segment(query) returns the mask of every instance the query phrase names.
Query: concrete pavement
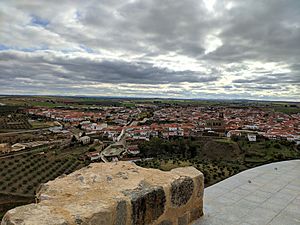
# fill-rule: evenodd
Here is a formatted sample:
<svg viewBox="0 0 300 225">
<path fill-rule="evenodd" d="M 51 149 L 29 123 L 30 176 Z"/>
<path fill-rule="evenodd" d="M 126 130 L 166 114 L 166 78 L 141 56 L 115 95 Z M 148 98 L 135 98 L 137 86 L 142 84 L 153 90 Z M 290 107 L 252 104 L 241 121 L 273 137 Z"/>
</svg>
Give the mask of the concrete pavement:
<svg viewBox="0 0 300 225">
<path fill-rule="evenodd" d="M 259 167 L 247 170 L 218 183 L 205 189 L 204 194 L 204 216 L 193 225 L 296 225 L 300 224 L 300 160 L 291 160 L 264 165 Z"/>
</svg>

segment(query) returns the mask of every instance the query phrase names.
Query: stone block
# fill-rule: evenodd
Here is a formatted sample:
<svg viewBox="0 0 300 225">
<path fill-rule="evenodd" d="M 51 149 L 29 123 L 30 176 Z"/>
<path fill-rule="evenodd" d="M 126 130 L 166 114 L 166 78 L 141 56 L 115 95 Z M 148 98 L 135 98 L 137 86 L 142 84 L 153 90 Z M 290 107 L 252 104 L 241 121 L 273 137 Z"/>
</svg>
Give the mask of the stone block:
<svg viewBox="0 0 300 225">
<path fill-rule="evenodd" d="M 60 215 L 52 215 L 50 208 L 46 206 L 42 206 L 42 207 L 36 204 L 30 204 L 25 206 L 21 206 L 11 210 L 5 214 L 2 220 L 1 225 L 22 225 L 26 224 L 35 225 L 69 225 L 68 221 Z"/>
<path fill-rule="evenodd" d="M 95 163 L 72 173 L 64 177 L 60 177 L 40 187 L 36 196 L 38 203 L 18 207 L 7 212 L 0 225 L 96 225 L 100 224 L 107 225 L 183 225 L 191 223 L 202 215 L 203 193 L 203 174 L 193 167 L 179 168 L 174 169 L 168 172 L 152 169 L 141 168 L 130 162 L 120 162 L 116 163 Z"/>
<path fill-rule="evenodd" d="M 193 193 L 194 189 L 194 183 L 192 178 L 188 177 L 180 177 L 180 178 L 175 180 L 171 185 L 171 202 L 174 207 L 179 207 L 187 203 L 190 199 Z"/>
<path fill-rule="evenodd" d="M 178 218 L 178 225 L 188 225 L 188 218 L 187 214 L 184 215 Z"/>
<path fill-rule="evenodd" d="M 118 203 L 116 210 L 116 220 L 115 225 L 126 225 L 127 215 L 127 202 L 124 200 L 123 200 L 119 202 Z"/>
<path fill-rule="evenodd" d="M 162 187 L 148 186 L 142 186 L 138 188 L 131 191 L 126 191 L 124 195 L 130 196 L 132 209 L 132 216 L 131 214 L 132 221 L 132 225 L 136 225 L 151 224 L 161 216 L 164 212 L 165 207 L 166 199 L 165 193 Z"/>
<path fill-rule="evenodd" d="M 201 217 L 203 215 L 203 211 L 202 206 L 200 207 L 195 208 L 190 211 L 190 222 L 194 221 Z"/>
<path fill-rule="evenodd" d="M 173 223 L 172 222 L 168 220 L 165 220 L 161 222 L 160 221 L 159 225 L 173 225 Z"/>
</svg>

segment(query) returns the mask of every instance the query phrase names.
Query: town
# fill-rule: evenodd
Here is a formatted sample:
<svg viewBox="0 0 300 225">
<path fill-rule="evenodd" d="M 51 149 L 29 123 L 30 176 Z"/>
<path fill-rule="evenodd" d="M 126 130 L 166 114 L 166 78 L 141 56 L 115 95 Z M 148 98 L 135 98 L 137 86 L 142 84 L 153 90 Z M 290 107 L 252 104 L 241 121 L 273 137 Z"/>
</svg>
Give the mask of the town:
<svg viewBox="0 0 300 225">
<path fill-rule="evenodd" d="M 300 145 L 300 113 L 284 113 L 257 106 L 209 106 L 181 105 L 176 103 L 166 104 L 154 101 L 153 103 L 133 104 L 129 106 L 109 106 L 78 108 L 62 106 L 52 107 L 37 106 L 18 108 L 18 114 L 14 110 L 1 116 L 0 152 L 4 155 L 41 146 L 66 145 L 77 143 L 84 145 L 99 146 L 100 152 L 89 152 L 86 156 L 93 161 L 99 159 L 102 151 L 102 161 L 115 161 L 135 155 L 139 155 L 139 143 L 147 141 L 153 138 L 171 139 L 178 138 L 192 138 L 210 137 L 229 138 L 246 136 L 249 142 L 254 142 L 259 138 L 271 140 L 285 140 Z M 288 107 L 300 107 L 295 104 Z"/>
<path fill-rule="evenodd" d="M 300 109 L 298 103 L 280 103 L 280 107 L 271 103 L 235 102 L 218 102 L 162 100 L 132 100 L 124 99 L 100 101 L 84 102 L 80 99 L 74 98 L 67 100 L 63 98 L 47 97 L 40 98 L 24 97 L 1 97 L 0 136 L 0 154 L 1 166 L 0 193 L 4 196 L 9 196 L 10 201 L 1 200 L 1 210 L 4 211 L 18 204 L 23 204 L 33 201 L 36 192 L 41 184 L 60 176 L 67 174 L 88 165 L 92 162 L 101 163 L 124 161 L 131 161 L 141 166 L 168 170 L 181 166 L 192 165 L 201 170 L 205 175 L 205 185 L 208 186 L 248 168 L 274 161 L 295 158 L 300 158 Z"/>
</svg>

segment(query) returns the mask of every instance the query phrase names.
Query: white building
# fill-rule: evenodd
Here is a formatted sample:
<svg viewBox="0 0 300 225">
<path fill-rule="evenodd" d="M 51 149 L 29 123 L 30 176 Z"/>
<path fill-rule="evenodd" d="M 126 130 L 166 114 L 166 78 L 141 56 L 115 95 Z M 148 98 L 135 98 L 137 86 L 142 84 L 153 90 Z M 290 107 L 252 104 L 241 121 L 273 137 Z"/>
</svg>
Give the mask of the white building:
<svg viewBox="0 0 300 225">
<path fill-rule="evenodd" d="M 249 134 L 247 135 L 249 142 L 256 142 L 256 135 L 254 134 Z"/>
<path fill-rule="evenodd" d="M 260 128 L 256 125 L 246 125 L 242 128 L 244 129 L 253 130 L 257 130 Z"/>
<path fill-rule="evenodd" d="M 90 137 L 88 136 L 84 136 L 79 138 L 79 142 L 80 142 L 85 145 L 85 144 L 89 144 L 90 142 Z"/>
<path fill-rule="evenodd" d="M 88 154 L 89 159 L 92 161 L 100 159 L 101 157 L 100 153 L 96 152 L 92 152 Z"/>
</svg>

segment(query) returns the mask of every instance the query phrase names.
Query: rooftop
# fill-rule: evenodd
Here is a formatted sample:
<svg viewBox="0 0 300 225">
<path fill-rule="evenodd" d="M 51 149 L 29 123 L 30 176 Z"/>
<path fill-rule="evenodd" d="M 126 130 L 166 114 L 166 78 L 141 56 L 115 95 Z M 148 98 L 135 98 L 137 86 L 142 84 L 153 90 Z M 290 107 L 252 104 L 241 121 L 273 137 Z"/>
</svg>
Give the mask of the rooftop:
<svg viewBox="0 0 300 225">
<path fill-rule="evenodd" d="M 293 225 L 300 224 L 300 160 L 294 160 L 290 161 L 286 161 L 269 164 L 254 168 L 240 173 L 205 189 L 204 194 L 204 216 L 193 225 L 197 225 L 276 225 L 283 225 L 281 224 Z"/>
</svg>

